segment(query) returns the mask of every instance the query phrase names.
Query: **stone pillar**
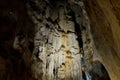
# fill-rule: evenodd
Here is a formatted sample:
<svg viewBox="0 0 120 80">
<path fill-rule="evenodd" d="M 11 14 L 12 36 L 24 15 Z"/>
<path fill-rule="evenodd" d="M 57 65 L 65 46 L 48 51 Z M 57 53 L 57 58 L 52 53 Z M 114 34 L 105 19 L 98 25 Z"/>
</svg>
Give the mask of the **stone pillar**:
<svg viewBox="0 0 120 80">
<path fill-rule="evenodd" d="M 58 1 L 55 1 L 56 5 L 53 6 L 49 0 L 47 1 L 39 1 L 37 0 L 33 1 L 31 0 L 27 6 L 28 8 L 28 13 L 30 16 L 32 20 L 35 25 L 36 33 L 35 36 L 34 44 L 36 47 L 33 53 L 33 61 L 36 63 L 32 64 L 32 68 L 35 73 L 33 73 L 33 76 L 37 77 L 35 78 L 41 80 L 41 76 L 43 80 L 80 80 L 81 78 L 81 62 L 80 64 L 81 59 L 80 57 L 81 51 L 80 49 L 82 48 L 80 44 L 80 41 L 82 45 L 82 43 L 81 38 L 82 38 L 80 33 L 82 28 L 81 28 L 83 17 L 79 17 L 85 14 L 80 10 L 82 9 L 81 5 L 76 4 L 76 1 L 74 4 L 74 0 L 70 0 L 73 2 L 65 2 L 66 0 L 62 2 Z"/>
</svg>

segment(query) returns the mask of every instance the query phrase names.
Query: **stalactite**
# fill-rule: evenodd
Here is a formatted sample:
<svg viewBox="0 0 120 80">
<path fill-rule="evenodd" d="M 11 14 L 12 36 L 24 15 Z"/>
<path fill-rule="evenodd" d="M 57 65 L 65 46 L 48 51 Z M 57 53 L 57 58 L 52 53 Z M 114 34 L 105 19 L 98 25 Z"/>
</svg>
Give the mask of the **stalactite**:
<svg viewBox="0 0 120 80">
<path fill-rule="evenodd" d="M 84 15 L 84 10 L 82 1 L 78 1 L 78 2 L 70 0 L 71 1 L 53 1 L 57 4 L 55 5 L 53 5 L 53 2 L 47 0 L 40 1 L 36 0 L 31 2 L 31 1 L 27 4 L 28 12 L 35 25 L 36 34 L 35 36 L 34 45 L 36 48 L 34 49 L 33 58 L 34 63 L 32 65 L 32 70 L 36 73 L 33 73 L 36 79 L 41 80 L 80 80 L 81 78 L 81 65 L 80 60 L 81 62 L 80 54 L 81 56 L 82 52 L 81 50 L 85 50 L 84 47 L 86 41 L 87 43 L 88 39 L 91 40 L 89 33 L 89 30 L 87 30 L 87 27 L 89 27 L 89 22 L 87 22 L 86 15 Z M 56 7 L 54 8 L 53 6 L 54 6 Z"/>
</svg>

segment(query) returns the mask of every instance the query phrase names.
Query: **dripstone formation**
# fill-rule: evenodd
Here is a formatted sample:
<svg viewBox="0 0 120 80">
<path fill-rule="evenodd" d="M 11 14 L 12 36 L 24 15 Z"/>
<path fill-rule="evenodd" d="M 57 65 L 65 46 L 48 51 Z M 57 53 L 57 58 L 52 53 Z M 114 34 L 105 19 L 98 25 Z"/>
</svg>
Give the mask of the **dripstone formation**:
<svg viewBox="0 0 120 80">
<path fill-rule="evenodd" d="M 31 68 L 33 73 L 32 73 L 35 78 L 39 80 L 80 80 L 82 75 L 81 72 L 81 56 L 84 52 L 85 59 L 89 66 L 89 62 L 93 60 L 93 45 L 91 35 L 90 33 L 89 22 L 87 15 L 84 9 L 84 5 L 82 1 L 68 0 L 31 0 L 27 3 L 27 7 L 28 13 L 34 24 L 35 30 L 34 45 L 35 47 L 32 56 L 32 63 Z"/>
</svg>

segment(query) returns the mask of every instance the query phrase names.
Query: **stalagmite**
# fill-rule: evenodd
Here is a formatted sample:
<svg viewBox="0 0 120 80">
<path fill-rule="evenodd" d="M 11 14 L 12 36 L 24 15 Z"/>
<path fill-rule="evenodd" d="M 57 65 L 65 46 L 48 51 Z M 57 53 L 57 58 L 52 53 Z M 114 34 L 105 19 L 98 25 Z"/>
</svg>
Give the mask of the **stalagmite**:
<svg viewBox="0 0 120 80">
<path fill-rule="evenodd" d="M 51 7 L 52 3 L 50 0 L 49 3 L 43 0 L 40 1 L 36 0 L 35 1 L 31 0 L 27 5 L 28 9 L 28 13 L 33 21 L 35 25 L 35 32 L 36 32 L 34 44 L 36 46 L 34 50 L 33 57 L 34 64 L 32 64 L 32 71 L 33 69 L 35 73 L 33 73 L 36 79 L 41 80 L 81 80 L 81 65 L 80 61 L 81 61 L 80 55 L 82 54 L 82 51 L 81 51 L 84 46 L 84 42 L 87 38 L 86 37 L 87 34 L 87 37 L 90 37 L 85 29 L 84 33 L 81 30 L 83 29 L 83 25 L 86 29 L 87 26 L 88 28 L 89 23 L 87 23 L 86 15 L 84 15 L 84 11 L 83 4 L 81 1 L 77 4 L 72 0 L 68 2 L 66 0 L 60 1 L 55 1 L 56 5 L 54 5 L 55 8 Z M 36 52 L 35 50 L 39 50 L 38 57 L 35 56 Z M 81 34 L 80 34 L 81 32 L 83 33 Z M 90 49 L 92 47 L 91 45 Z M 42 5 L 37 5 L 40 4 Z"/>
</svg>

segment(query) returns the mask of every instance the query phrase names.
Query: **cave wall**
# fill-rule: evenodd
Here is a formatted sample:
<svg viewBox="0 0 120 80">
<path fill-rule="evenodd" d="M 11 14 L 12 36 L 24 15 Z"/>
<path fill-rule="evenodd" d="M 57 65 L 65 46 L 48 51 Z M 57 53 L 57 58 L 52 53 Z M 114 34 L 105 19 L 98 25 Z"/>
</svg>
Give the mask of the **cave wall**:
<svg viewBox="0 0 120 80">
<path fill-rule="evenodd" d="M 60 1 L 62 0 L 54 1 L 56 0 L 44 0 L 38 1 L 40 0 L 33 1 L 35 0 L 29 0 L 27 7 L 28 14 L 32 21 L 33 21 L 35 30 L 34 44 L 35 46 L 32 58 L 33 62 L 32 65 L 32 69 L 33 75 L 36 79 L 41 80 L 54 80 L 52 79 L 59 80 L 80 80 L 82 76 L 81 71 L 81 55 L 84 53 L 85 58 L 88 64 L 88 67 L 93 59 L 93 55 L 94 51 L 93 46 L 93 42 L 90 31 L 90 25 L 89 20 L 87 16 L 86 12 L 84 8 L 84 5 L 82 1 L 64 0 Z"/>
<path fill-rule="evenodd" d="M 119 80 L 120 78 L 119 73 L 120 75 L 120 60 L 119 62 L 120 58 L 120 35 L 119 37 L 120 31 L 120 21 L 119 23 L 120 19 L 119 17 L 120 15 L 120 1 L 118 0 L 82 0 L 84 1 L 86 10 L 88 15 L 90 19 L 91 25 L 91 31 L 96 48 L 98 52 L 102 58 L 101 62 L 103 63 L 107 70 L 110 76 L 111 80 Z"/>
<path fill-rule="evenodd" d="M 76 80 L 80 79 L 81 73 L 80 55 L 84 52 L 84 56 L 87 62 L 87 67 L 91 66 L 91 61 L 97 61 L 103 62 L 98 64 L 104 65 L 108 72 L 110 76 L 111 80 L 118 80 L 119 78 L 120 66 L 119 57 L 120 59 L 119 48 L 119 1 L 107 1 L 109 0 L 102 1 L 84 0 L 84 5 L 81 0 L 77 1 L 78 0 L 70 0 L 66 3 L 64 3 L 64 0 L 46 0 L 42 1 L 36 0 L 27 0 L 29 1 L 33 1 L 29 4 L 26 0 L 11 0 L 13 1 L 5 0 L 1 0 L 0 3 L 0 41 L 0 80 L 34 80 L 34 78 L 39 79 L 37 80 L 55 79 L 68 79 L 70 80 L 70 78 Z M 93 66 L 92 69 L 97 71 L 99 66 L 96 67 L 96 62 L 93 62 Z M 55 60 L 58 63 L 54 63 Z M 58 71 L 60 73 L 57 73 L 57 69 Z M 99 78 L 102 80 L 104 78 Z M 56 60 L 53 58 L 57 58 Z M 99 70 L 101 71 L 101 67 Z M 32 9 L 31 7 L 32 4 Z M 88 18 L 89 15 L 89 20 Z"/>
<path fill-rule="evenodd" d="M 0 80 L 33 80 L 33 78 L 31 76 L 31 70 L 29 66 L 30 66 L 29 62 L 26 61 L 26 57 L 30 62 L 30 57 L 32 53 L 33 46 L 31 47 L 30 47 L 33 42 L 34 37 L 34 28 L 32 22 L 29 18 L 26 11 L 25 5 L 25 1 L 21 0 L 11 0 L 13 1 L 5 0 L 0 0 Z M 25 49 L 24 50 L 22 49 L 21 48 L 21 47 Z M 25 56 L 28 55 L 30 56 Z"/>
</svg>

